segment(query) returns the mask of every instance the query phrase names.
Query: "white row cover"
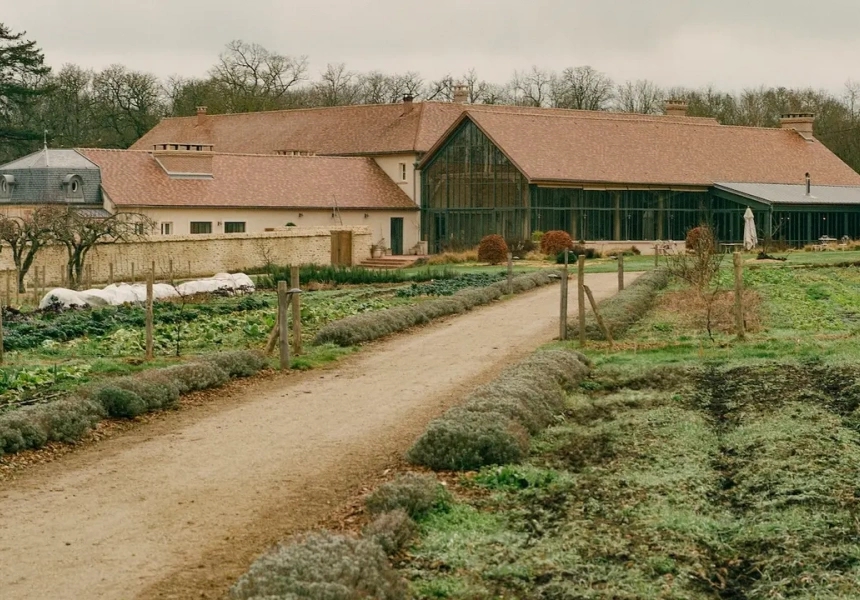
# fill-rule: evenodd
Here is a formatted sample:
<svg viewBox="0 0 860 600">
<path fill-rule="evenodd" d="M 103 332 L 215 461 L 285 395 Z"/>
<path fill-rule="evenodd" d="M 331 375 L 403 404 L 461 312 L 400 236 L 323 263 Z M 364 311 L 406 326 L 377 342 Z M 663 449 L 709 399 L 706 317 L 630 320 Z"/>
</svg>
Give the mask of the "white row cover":
<svg viewBox="0 0 860 600">
<path fill-rule="evenodd" d="M 39 308 L 45 308 L 57 301 L 65 308 L 76 307 L 95 307 L 131 303 L 146 302 L 146 284 L 129 284 L 121 283 L 110 285 L 102 289 L 93 289 L 78 291 L 62 288 L 56 288 L 47 292 L 39 304 Z M 249 276 L 243 273 L 219 273 L 210 278 L 188 281 L 177 286 L 161 283 L 154 284 L 153 289 L 154 301 L 205 293 L 225 292 L 232 293 L 249 293 L 255 291 L 255 285 Z"/>
</svg>

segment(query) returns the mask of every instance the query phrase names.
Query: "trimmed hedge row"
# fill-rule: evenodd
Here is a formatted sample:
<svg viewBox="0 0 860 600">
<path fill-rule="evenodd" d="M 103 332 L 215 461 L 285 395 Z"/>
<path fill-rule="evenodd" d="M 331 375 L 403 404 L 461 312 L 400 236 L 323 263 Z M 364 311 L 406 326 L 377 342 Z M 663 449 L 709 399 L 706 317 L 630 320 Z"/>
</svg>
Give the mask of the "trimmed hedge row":
<svg viewBox="0 0 860 600">
<path fill-rule="evenodd" d="M 487 465 L 517 462 L 523 458 L 529 447 L 530 436 L 549 426 L 565 411 L 567 393 L 578 385 L 589 372 L 590 361 L 579 352 L 561 348 L 537 352 L 516 365 L 506 370 L 494 381 L 479 388 L 469 396 L 463 405 L 453 408 L 430 424 L 427 429 L 407 453 L 407 459 L 414 464 L 428 467 L 434 470 L 474 470 Z"/>
<path fill-rule="evenodd" d="M 633 325 L 645 316 L 652 307 L 657 297 L 657 293 L 668 285 L 669 273 L 665 269 L 661 269 L 643 274 L 621 292 L 599 304 L 600 314 L 614 339 L 620 337 Z M 586 338 L 593 340 L 604 340 L 605 338 L 594 318 L 593 312 L 589 311 L 586 317 Z M 576 339 L 579 334 L 578 322 L 574 322 L 568 325 L 569 339 Z"/>
<path fill-rule="evenodd" d="M 417 522 L 435 512 L 448 511 L 452 497 L 433 475 L 406 473 L 379 487 L 366 500 L 367 510 L 375 519 L 364 528 L 360 537 L 341 535 L 325 531 L 294 537 L 255 561 L 250 568 L 231 588 L 229 597 L 235 600 L 290 599 L 301 600 L 346 600 L 364 598 L 383 600 L 398 600 L 409 597 L 407 585 L 388 559 L 400 555 L 418 532 Z"/>
<path fill-rule="evenodd" d="M 143 372 L 136 375 L 112 379 L 79 389 L 76 395 L 54 402 L 32 406 L 0 414 L 0 455 L 42 447 L 49 442 L 73 442 L 81 438 L 105 417 L 122 418 L 133 418 L 150 411 L 174 407 L 182 394 L 221 386 L 232 377 L 243 377 L 252 375 L 267 366 L 265 356 L 253 351 L 234 351 L 201 357 L 198 361 Z"/>
<path fill-rule="evenodd" d="M 507 292 L 507 281 L 502 281 L 486 287 L 464 289 L 448 297 L 428 300 L 415 305 L 398 307 L 354 315 L 328 324 L 321 328 L 313 341 L 314 345 L 332 343 L 346 347 L 374 340 L 419 325 L 427 324 L 434 319 L 454 314 L 458 314 L 500 298 Z M 513 278 L 513 293 L 519 293 L 548 284 L 553 281 L 554 272 L 541 271 L 520 276 Z"/>
</svg>

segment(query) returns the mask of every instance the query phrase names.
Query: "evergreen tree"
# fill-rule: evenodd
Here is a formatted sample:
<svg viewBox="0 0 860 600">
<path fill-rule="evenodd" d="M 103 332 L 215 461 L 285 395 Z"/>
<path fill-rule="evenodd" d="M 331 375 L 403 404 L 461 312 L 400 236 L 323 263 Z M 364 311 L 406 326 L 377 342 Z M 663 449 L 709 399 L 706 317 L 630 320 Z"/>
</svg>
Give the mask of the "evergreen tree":
<svg viewBox="0 0 860 600">
<path fill-rule="evenodd" d="M 34 141 L 42 138 L 42 132 L 32 125 L 30 112 L 37 99 L 48 92 L 45 82 L 51 68 L 44 64 L 44 55 L 34 41 L 24 39 L 25 32 L 13 33 L 9 27 L 0 22 L 0 160 L 19 153 L 29 147 Z"/>
</svg>

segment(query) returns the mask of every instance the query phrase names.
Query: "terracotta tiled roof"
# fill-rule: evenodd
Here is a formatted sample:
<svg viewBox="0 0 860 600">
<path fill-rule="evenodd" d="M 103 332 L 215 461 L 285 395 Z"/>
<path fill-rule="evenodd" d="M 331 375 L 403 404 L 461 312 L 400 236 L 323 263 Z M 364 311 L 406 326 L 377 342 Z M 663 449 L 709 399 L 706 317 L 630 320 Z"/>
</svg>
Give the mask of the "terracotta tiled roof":
<svg viewBox="0 0 860 600">
<path fill-rule="evenodd" d="M 793 130 L 723 126 L 702 122 L 655 118 L 623 119 L 608 117 L 598 119 L 556 114 L 519 114 L 501 111 L 470 110 L 466 113 L 522 171 L 532 181 L 562 181 L 566 182 L 709 186 L 718 181 L 774 183 L 802 183 L 806 172 L 820 185 L 860 185 L 860 176 L 817 140 L 807 141 Z"/>
<path fill-rule="evenodd" d="M 212 154 L 212 179 L 172 179 L 149 152 L 125 150 L 81 149 L 77 151 L 101 168 L 102 188 L 117 206 L 281 208 L 331 208 L 336 205 L 342 209 L 416 209 L 415 203 L 369 158 L 272 156 L 225 154 Z"/>
<path fill-rule="evenodd" d="M 677 122 L 702 122 L 716 124 L 712 119 L 661 116 L 647 117 L 640 115 L 509 106 L 475 105 L 435 102 L 413 103 L 411 111 L 404 104 L 368 105 L 215 115 L 206 115 L 200 125 L 197 117 L 166 118 L 133 145 L 132 149 L 151 150 L 154 144 L 175 143 L 212 143 L 216 152 L 269 154 L 284 151 L 312 152 L 327 155 L 358 155 L 427 152 L 467 108 L 472 111 L 499 111 L 512 114 L 571 114 L 592 119 L 640 120 L 646 118 Z"/>
</svg>

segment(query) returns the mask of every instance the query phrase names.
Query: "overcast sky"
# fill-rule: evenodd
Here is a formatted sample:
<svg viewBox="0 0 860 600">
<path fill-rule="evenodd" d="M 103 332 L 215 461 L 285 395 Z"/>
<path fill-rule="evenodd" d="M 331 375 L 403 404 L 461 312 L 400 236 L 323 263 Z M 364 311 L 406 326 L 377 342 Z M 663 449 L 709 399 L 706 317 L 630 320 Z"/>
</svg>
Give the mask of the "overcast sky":
<svg viewBox="0 0 860 600">
<path fill-rule="evenodd" d="M 852 0 L 531 0 L 219 0 L 1 0 L 0 21 L 38 42 L 53 68 L 68 62 L 99 69 L 116 62 L 164 77 L 170 75 L 203 76 L 227 42 L 238 38 L 284 54 L 308 56 L 314 76 L 330 62 L 344 62 L 351 70 L 419 71 L 427 80 L 475 68 L 481 78 L 500 83 L 508 80 L 515 69 L 527 69 L 534 65 L 558 71 L 568 66 L 591 65 L 619 81 L 646 77 L 664 86 L 681 85 L 695 87 L 710 84 L 732 91 L 759 85 L 812 86 L 840 94 L 847 79 L 860 80 L 860 1 Z"/>
</svg>

